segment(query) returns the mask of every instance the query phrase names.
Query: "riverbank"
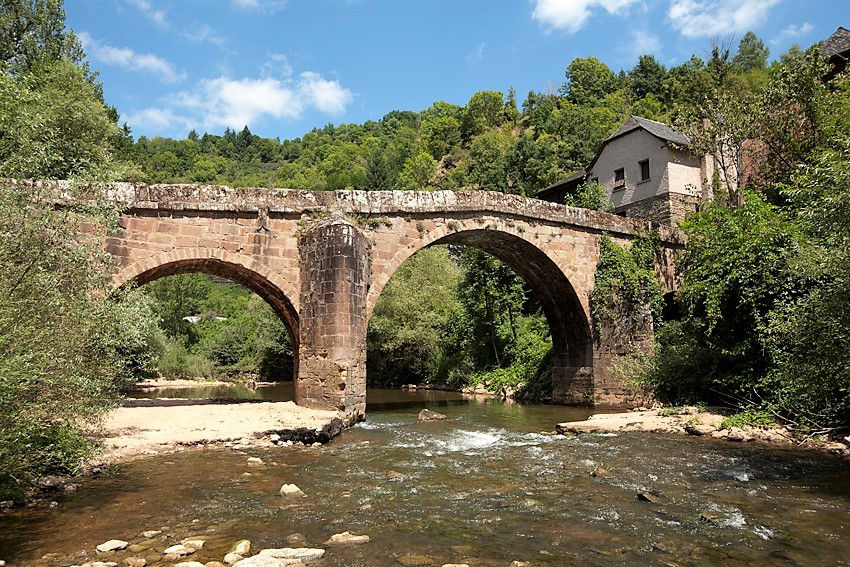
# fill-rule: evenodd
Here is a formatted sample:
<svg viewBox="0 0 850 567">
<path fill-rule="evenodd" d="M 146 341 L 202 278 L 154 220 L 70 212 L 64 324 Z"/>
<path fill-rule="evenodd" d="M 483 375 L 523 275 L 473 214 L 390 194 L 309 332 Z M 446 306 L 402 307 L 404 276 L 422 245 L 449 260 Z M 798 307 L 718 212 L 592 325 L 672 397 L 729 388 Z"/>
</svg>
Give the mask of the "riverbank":
<svg viewBox="0 0 850 567">
<path fill-rule="evenodd" d="M 674 412 L 669 408 L 600 414 L 594 414 L 586 420 L 561 423 L 556 425 L 556 432 L 561 434 L 606 433 L 637 431 L 656 433 L 682 434 L 740 443 L 755 442 L 789 448 L 811 450 L 833 454 L 850 460 L 850 435 L 842 441 L 826 441 L 813 438 L 800 441 L 786 428 L 779 426 L 764 427 L 752 426 L 723 428 L 722 423 L 725 416 L 714 411 L 702 411 L 694 407 L 686 407 Z"/>
<path fill-rule="evenodd" d="M 177 451 L 184 447 L 204 445 L 263 446 L 291 443 L 325 443 L 342 431 L 343 423 L 337 412 L 308 409 L 291 402 L 261 401 L 224 401 L 197 399 L 160 398 L 156 399 L 130 399 L 107 415 L 99 439 L 103 445 L 103 451 L 98 458 L 99 463 L 109 464 L 144 456 Z"/>
</svg>

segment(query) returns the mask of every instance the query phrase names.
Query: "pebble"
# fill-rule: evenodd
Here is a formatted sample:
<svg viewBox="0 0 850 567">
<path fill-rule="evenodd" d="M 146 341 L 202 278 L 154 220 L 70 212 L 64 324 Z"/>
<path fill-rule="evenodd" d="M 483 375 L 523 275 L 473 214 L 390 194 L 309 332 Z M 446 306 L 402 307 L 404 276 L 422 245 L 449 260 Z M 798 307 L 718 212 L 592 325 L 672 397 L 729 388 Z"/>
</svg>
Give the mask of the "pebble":
<svg viewBox="0 0 850 567">
<path fill-rule="evenodd" d="M 130 557 L 125 559 L 125 563 L 130 567 L 146 567 L 147 562 L 144 558 L 136 557 Z"/>
<path fill-rule="evenodd" d="M 194 561 L 190 561 L 186 562 L 181 562 L 176 564 L 176 567 L 204 567 L 206 566 L 202 563 Z"/>
<path fill-rule="evenodd" d="M 259 555 L 283 559 L 299 559 L 304 562 L 311 561 L 315 561 L 322 558 L 326 550 L 315 548 L 280 548 L 278 549 L 265 549 L 260 551 Z"/>
<path fill-rule="evenodd" d="M 281 437 L 280 435 L 275 433 L 275 434 L 268 435 L 271 442 L 276 443 L 280 441 Z"/>
<path fill-rule="evenodd" d="M 305 495 L 301 489 L 294 484 L 283 484 L 280 489 L 279 493 L 283 496 L 303 496 Z"/>
<path fill-rule="evenodd" d="M 114 539 L 105 542 L 97 546 L 96 548 L 98 552 L 107 552 L 111 551 L 122 550 L 126 548 L 129 544 L 128 542 L 121 540 Z"/>
<path fill-rule="evenodd" d="M 306 539 L 304 535 L 296 532 L 291 534 L 285 538 L 285 542 L 293 546 L 298 546 L 303 547 L 306 543 Z"/>
<path fill-rule="evenodd" d="M 114 562 L 105 562 L 96 561 L 84 563 L 81 567 L 118 567 L 118 563 Z"/>
<path fill-rule="evenodd" d="M 223 557 L 223 562 L 228 565 L 233 565 L 241 561 L 244 557 L 244 556 L 234 552 L 229 552 Z"/>
<path fill-rule="evenodd" d="M 250 464 L 263 464 L 263 462 L 261 458 L 257 457 L 249 457 L 246 461 Z"/>
<path fill-rule="evenodd" d="M 354 535 L 347 531 L 338 534 L 334 534 L 328 540 L 323 543 L 323 545 L 352 544 L 360 544 L 368 542 L 370 539 L 368 535 Z"/>
<path fill-rule="evenodd" d="M 212 561 L 205 564 L 205 567 L 228 567 L 224 563 L 216 561 Z"/>
<path fill-rule="evenodd" d="M 445 564 L 441 567 L 470 567 L 468 564 L 464 563 L 458 564 L 460 563 L 452 563 L 448 564 Z"/>
</svg>

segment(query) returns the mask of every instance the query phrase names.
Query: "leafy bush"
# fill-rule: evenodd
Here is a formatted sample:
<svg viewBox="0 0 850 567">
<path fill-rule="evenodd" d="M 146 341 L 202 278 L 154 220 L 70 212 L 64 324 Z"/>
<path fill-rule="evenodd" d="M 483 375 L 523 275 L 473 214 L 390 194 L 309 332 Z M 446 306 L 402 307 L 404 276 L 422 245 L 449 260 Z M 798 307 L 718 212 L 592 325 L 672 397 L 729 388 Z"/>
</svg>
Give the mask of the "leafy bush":
<svg viewBox="0 0 850 567">
<path fill-rule="evenodd" d="M 56 207 L 50 195 L 43 195 L 36 189 L 1 183 L 0 188 L 0 294 L 4 299 L 0 304 L 0 499 L 21 495 L 31 480 L 43 474 L 74 471 L 92 448 L 84 434 L 94 430 L 122 384 L 150 370 L 156 339 L 149 305 L 133 292 L 110 297 L 108 277 L 111 258 L 94 242 L 78 236 L 82 234 L 102 235 L 114 219 L 112 211 L 103 209 L 80 211 Z"/>
</svg>

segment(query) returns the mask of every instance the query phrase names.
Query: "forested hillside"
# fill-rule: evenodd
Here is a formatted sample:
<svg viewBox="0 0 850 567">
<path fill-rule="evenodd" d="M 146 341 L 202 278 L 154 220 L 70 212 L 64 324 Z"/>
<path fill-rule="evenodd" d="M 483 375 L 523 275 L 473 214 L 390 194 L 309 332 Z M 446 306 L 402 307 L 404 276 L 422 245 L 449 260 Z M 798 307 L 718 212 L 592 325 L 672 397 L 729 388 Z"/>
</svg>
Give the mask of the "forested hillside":
<svg viewBox="0 0 850 567">
<path fill-rule="evenodd" d="M 538 191 L 588 164 L 602 141 L 631 113 L 669 123 L 693 114 L 721 92 L 744 94 L 763 87 L 770 73 L 767 63 L 768 51 L 761 40 L 749 32 L 741 41 L 736 52 L 715 46 L 706 61 L 696 56 L 680 65 L 668 69 L 651 55 L 642 55 L 631 70 L 612 70 L 594 57 L 575 59 L 565 67 L 565 82 L 542 92 L 530 92 L 520 105 L 513 90 L 476 92 L 463 107 L 438 100 L 422 111 L 392 111 L 379 120 L 358 124 L 327 125 L 293 140 L 266 139 L 253 135 L 247 125 L 240 131 L 228 129 L 221 135 L 191 131 L 184 140 L 143 137 L 121 148 L 120 155 L 140 167 L 132 178 L 149 182 L 191 182 L 319 190 L 352 189 L 374 190 L 485 189 L 534 196 Z"/>
</svg>

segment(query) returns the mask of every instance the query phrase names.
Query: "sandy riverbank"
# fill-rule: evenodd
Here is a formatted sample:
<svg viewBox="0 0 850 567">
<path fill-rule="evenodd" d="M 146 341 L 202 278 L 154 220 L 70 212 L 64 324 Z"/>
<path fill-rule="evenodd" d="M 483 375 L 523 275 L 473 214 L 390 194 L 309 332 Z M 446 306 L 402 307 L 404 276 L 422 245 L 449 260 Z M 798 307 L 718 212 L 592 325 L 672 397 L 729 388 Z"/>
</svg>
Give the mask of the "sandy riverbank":
<svg viewBox="0 0 850 567">
<path fill-rule="evenodd" d="M 290 441 L 307 443 L 326 442 L 342 430 L 343 423 L 337 412 L 307 409 L 290 402 L 251 401 L 222 403 L 208 400 L 174 399 L 131 399 L 107 415 L 102 432 L 103 451 L 98 459 L 107 464 L 142 456 L 174 451 L 186 446 L 221 444 L 229 443 L 244 446 L 269 445 Z"/>
<path fill-rule="evenodd" d="M 566 422 L 557 424 L 556 431 L 562 434 L 576 434 L 597 432 L 616 432 L 639 431 L 656 433 L 683 434 L 705 437 L 733 442 L 758 442 L 782 447 L 815 450 L 850 458 L 850 435 L 841 442 L 808 440 L 800 443 L 787 429 L 778 426 L 770 427 L 759 427 L 747 426 L 742 428 L 734 427 L 722 430 L 721 425 L 724 418 L 721 414 L 709 411 L 700 411 L 696 408 L 684 408 L 681 414 L 668 415 L 664 410 L 631 411 L 622 413 L 596 414 L 583 421 Z"/>
</svg>

